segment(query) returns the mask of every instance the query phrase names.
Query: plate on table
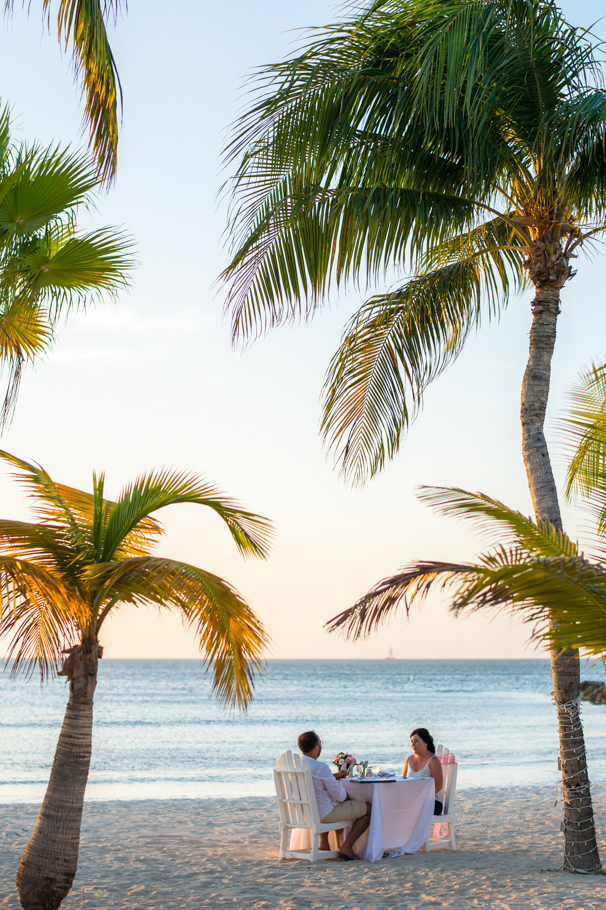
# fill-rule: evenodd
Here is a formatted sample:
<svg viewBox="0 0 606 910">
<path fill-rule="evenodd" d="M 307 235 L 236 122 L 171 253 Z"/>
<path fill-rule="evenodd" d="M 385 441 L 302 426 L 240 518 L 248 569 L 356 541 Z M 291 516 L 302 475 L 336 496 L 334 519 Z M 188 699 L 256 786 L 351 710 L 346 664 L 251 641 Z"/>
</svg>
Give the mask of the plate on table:
<svg viewBox="0 0 606 910">
<path fill-rule="evenodd" d="M 395 782 L 398 778 L 395 776 L 386 777 L 381 776 L 381 777 L 366 778 L 360 781 L 360 783 L 372 783 L 391 782 Z"/>
</svg>

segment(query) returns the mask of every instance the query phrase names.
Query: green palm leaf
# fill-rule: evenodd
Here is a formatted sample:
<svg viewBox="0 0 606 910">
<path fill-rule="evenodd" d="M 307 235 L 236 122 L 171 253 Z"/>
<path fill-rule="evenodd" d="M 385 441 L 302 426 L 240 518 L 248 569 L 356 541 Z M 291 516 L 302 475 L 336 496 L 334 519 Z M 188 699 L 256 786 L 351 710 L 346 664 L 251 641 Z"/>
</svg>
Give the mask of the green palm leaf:
<svg viewBox="0 0 606 910">
<path fill-rule="evenodd" d="M 38 231 L 66 212 L 71 212 L 84 201 L 99 182 L 87 156 L 54 146 L 44 149 L 35 146 L 31 149 L 22 148 L 17 165 L 19 169 L 17 178 L 8 192 L 4 193 L 0 205 L 0 236 L 13 237 L 27 237 Z"/>
<path fill-rule="evenodd" d="M 498 534 L 500 540 L 506 545 L 512 545 L 549 558 L 574 557 L 578 555 L 578 548 L 563 531 L 557 529 L 548 521 L 537 522 L 517 511 L 511 509 L 501 502 L 481 493 L 472 493 L 459 488 L 428 486 L 420 487 L 419 498 L 430 505 L 444 515 L 470 519 L 480 531 L 486 534 Z"/>
<path fill-rule="evenodd" d="M 102 178 L 105 182 L 111 182 L 115 176 L 118 138 L 118 94 L 121 102 L 122 94 L 117 69 L 107 36 L 104 16 L 112 13 L 115 20 L 121 7 L 126 8 L 126 0 L 105 0 L 102 6 L 100 0 L 60 0 L 58 23 L 59 38 L 64 40 L 66 46 L 72 43 L 76 75 L 82 79 L 85 98 L 85 121 L 91 132 L 91 145 L 99 165 Z M 44 10 L 49 8 L 52 0 L 44 0 Z"/>
<path fill-rule="evenodd" d="M 78 231 L 77 216 L 81 206 L 90 206 L 99 177 L 89 156 L 56 146 L 28 146 L 11 142 L 9 110 L 0 106 L 0 324 L 2 339 L 0 343 L 0 367 L 8 371 L 7 393 L 0 414 L 0 430 L 8 424 L 13 414 L 24 364 L 34 360 L 52 346 L 56 321 L 74 309 L 100 301 L 105 295 L 114 296 L 128 286 L 130 273 L 134 265 L 132 241 L 126 235 L 111 228 L 98 229 L 85 234 Z"/>
<path fill-rule="evenodd" d="M 104 538 L 102 557 L 104 562 L 114 558 L 122 541 L 151 513 L 167 506 L 182 503 L 192 503 L 209 507 L 226 523 L 237 547 L 244 556 L 267 557 L 273 533 L 270 520 L 243 509 L 236 501 L 226 496 L 214 485 L 193 474 L 176 471 L 165 470 L 144 474 L 123 490 L 108 517 Z"/>
<path fill-rule="evenodd" d="M 411 280 L 394 293 L 373 298 L 359 310 L 347 326 L 341 345 L 330 364 L 324 384 L 322 429 L 326 440 L 335 450 L 345 472 L 356 482 L 361 482 L 378 471 L 399 449 L 402 432 L 414 418 L 426 387 L 459 353 L 470 331 L 480 325 L 483 295 L 491 295 L 495 312 L 504 304 L 497 296 L 500 288 L 489 268 L 483 273 L 480 257 L 472 257 Z"/>
<path fill-rule="evenodd" d="M 54 244 L 52 236 L 48 247 L 41 246 L 32 253 L 21 256 L 19 277 L 23 279 L 27 295 L 44 300 L 53 319 L 59 314 L 106 294 L 114 295 L 128 286 L 128 272 L 133 267 L 132 242 L 126 235 L 121 235 L 110 229 L 101 229 L 79 237 L 73 236 Z"/>
<path fill-rule="evenodd" d="M 416 561 L 404 567 L 396 574 L 382 580 L 352 607 L 330 620 L 327 626 L 330 632 L 343 632 L 352 639 L 367 636 L 391 617 L 402 603 L 408 613 L 417 599 L 422 602 L 432 590 L 448 591 L 452 611 L 505 610 L 533 625 L 532 636 L 536 641 L 558 648 L 581 647 L 591 654 L 601 656 L 606 653 L 606 569 L 603 564 L 587 560 L 570 539 L 547 521 L 536 523 L 494 499 L 459 488 L 422 488 L 421 497 L 444 514 L 471 519 L 484 533 L 489 532 L 500 542 L 495 548 L 479 556 L 475 563 L 452 563 L 437 561 Z"/>
<path fill-rule="evenodd" d="M 118 135 L 118 95 L 121 101 L 121 89 L 115 62 L 107 36 L 106 21 L 109 16 L 116 20 L 119 11 L 127 7 L 128 0 L 57 0 L 57 27 L 59 40 L 67 49 L 71 48 L 76 78 L 82 82 L 82 93 L 85 99 L 85 109 L 84 122 L 90 132 L 90 144 L 97 162 L 100 176 L 105 183 L 109 183 L 115 178 Z M 42 10 L 50 26 L 52 0 L 42 0 Z M 5 0 L 5 8 L 8 12 L 13 8 L 14 0 Z"/>
<path fill-rule="evenodd" d="M 124 559 L 116 563 L 102 563 L 89 568 L 85 576 L 96 593 L 94 609 L 100 614 L 99 627 L 107 615 L 121 603 L 129 602 L 136 605 L 153 604 L 163 609 L 177 609 L 185 625 L 192 630 L 213 674 L 213 690 L 224 704 L 245 708 L 251 699 L 254 675 L 263 668 L 262 656 L 268 640 L 263 626 L 236 590 L 221 578 L 196 567 L 169 559 L 148 557 L 136 559 Z M 100 608 L 107 604 L 106 611 Z"/>
<path fill-rule="evenodd" d="M 571 458 L 567 473 L 566 491 L 569 496 L 576 491 L 585 496 L 593 495 L 595 488 L 604 486 L 604 467 L 606 463 L 606 365 L 594 366 L 583 372 L 571 394 L 571 406 L 568 414 L 563 417 L 563 424 L 567 443 Z"/>
</svg>

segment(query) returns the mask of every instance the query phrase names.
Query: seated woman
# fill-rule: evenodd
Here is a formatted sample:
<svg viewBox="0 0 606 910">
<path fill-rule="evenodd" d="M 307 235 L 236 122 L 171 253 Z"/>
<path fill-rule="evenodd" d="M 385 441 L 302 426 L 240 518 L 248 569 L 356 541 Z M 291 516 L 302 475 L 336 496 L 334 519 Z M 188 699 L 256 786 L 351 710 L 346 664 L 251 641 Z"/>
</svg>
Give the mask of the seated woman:
<svg viewBox="0 0 606 910">
<path fill-rule="evenodd" d="M 435 745 L 432 737 L 426 728 L 417 728 L 411 732 L 411 743 L 413 754 L 406 758 L 403 767 L 403 777 L 414 778 L 433 778 L 435 787 L 435 802 L 434 815 L 441 815 L 443 810 L 443 797 L 442 793 L 443 781 L 443 775 L 441 763 L 435 754 Z"/>
</svg>

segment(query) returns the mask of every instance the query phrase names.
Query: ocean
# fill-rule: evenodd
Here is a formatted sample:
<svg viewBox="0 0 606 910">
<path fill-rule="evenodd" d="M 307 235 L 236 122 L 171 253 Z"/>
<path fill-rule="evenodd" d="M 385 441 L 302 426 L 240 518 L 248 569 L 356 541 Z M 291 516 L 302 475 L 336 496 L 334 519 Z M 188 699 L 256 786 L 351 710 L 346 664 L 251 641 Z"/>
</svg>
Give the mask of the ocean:
<svg viewBox="0 0 606 910">
<path fill-rule="evenodd" d="M 86 798 L 93 800 L 272 796 L 273 788 L 272 768 L 278 755 L 287 748 L 295 749 L 298 733 L 314 728 L 324 743 L 323 760 L 330 761 L 339 750 L 350 750 L 356 758 L 399 771 L 409 750 L 409 733 L 415 726 L 425 726 L 457 756 L 459 788 L 546 785 L 556 786 L 558 750 L 556 722 L 548 660 L 269 660 L 266 675 L 258 681 L 254 701 L 246 715 L 222 710 L 212 698 L 210 680 L 200 660 L 105 660 L 101 662 L 95 705 L 93 756 Z M 0 672 L 0 803 L 38 803 L 44 794 L 67 697 L 66 681 L 55 679 L 41 689 L 39 679 L 12 680 L 7 671 Z M 606 782 L 606 706 L 582 705 L 590 775 L 593 782 Z M 604 679 L 602 663 L 583 666 L 582 678 Z"/>
</svg>

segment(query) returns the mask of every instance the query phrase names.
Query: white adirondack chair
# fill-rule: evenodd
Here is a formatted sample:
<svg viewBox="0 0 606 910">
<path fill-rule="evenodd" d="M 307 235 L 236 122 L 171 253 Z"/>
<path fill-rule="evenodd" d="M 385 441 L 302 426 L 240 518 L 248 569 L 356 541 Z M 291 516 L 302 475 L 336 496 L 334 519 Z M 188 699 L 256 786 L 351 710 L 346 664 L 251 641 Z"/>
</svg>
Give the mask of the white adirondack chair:
<svg viewBox="0 0 606 910">
<path fill-rule="evenodd" d="M 447 750 L 443 745 L 439 744 L 436 749 L 436 754 L 442 764 L 443 776 L 443 814 L 434 816 L 422 851 L 431 851 L 441 849 L 447 849 L 456 850 L 456 845 L 454 827 L 454 801 L 456 793 L 457 765 L 454 755 Z"/>
<path fill-rule="evenodd" d="M 319 834 L 340 829 L 349 830 L 350 825 L 343 821 L 324 824 L 320 822 L 319 814 L 311 771 L 307 763 L 303 764 L 299 755 L 288 750 L 278 758 L 274 772 L 274 778 L 280 816 L 280 860 L 287 857 L 306 859 L 312 862 L 322 859 L 332 859 L 338 856 L 336 851 L 319 851 Z M 289 849 L 290 832 L 296 828 L 311 829 L 312 839 L 312 848 L 293 850 Z"/>
</svg>

